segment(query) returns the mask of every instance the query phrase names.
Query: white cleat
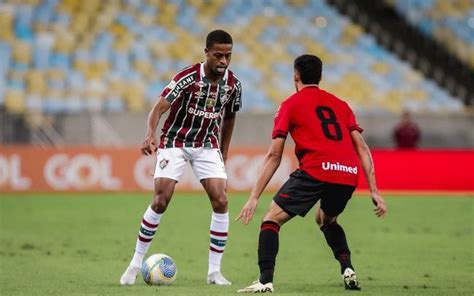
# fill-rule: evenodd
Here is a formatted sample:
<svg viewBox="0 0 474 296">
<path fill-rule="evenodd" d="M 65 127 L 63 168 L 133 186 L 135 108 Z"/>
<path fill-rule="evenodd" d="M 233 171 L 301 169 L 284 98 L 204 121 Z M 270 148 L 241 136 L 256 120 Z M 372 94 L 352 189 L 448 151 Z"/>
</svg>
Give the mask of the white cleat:
<svg viewBox="0 0 474 296">
<path fill-rule="evenodd" d="M 120 279 L 120 284 L 123 285 L 133 285 L 135 282 L 137 276 L 140 272 L 141 269 L 139 267 L 133 266 L 128 266 L 126 270 Z"/>
<path fill-rule="evenodd" d="M 342 276 L 346 290 L 361 290 L 361 288 L 357 279 L 355 272 L 350 268 L 346 268 Z"/>
<path fill-rule="evenodd" d="M 263 284 L 258 281 L 260 280 L 256 280 L 249 286 L 245 288 L 241 289 L 240 289 L 236 292 L 241 293 L 273 293 L 274 289 L 273 290 L 273 285 L 271 282 L 266 284 Z"/>
<path fill-rule="evenodd" d="M 231 285 L 232 283 L 224 277 L 221 273 L 217 271 L 218 272 L 213 272 L 207 276 L 207 282 L 208 284 L 223 285 Z"/>
</svg>

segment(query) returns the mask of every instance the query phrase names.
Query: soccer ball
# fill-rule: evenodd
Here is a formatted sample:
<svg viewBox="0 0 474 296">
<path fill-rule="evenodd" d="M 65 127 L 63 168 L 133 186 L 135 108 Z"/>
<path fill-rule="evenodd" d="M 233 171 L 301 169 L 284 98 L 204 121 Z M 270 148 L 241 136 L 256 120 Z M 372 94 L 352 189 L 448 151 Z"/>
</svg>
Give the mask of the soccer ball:
<svg viewBox="0 0 474 296">
<path fill-rule="evenodd" d="M 163 254 L 154 254 L 149 257 L 143 262 L 141 270 L 143 278 L 146 283 L 150 285 L 171 285 L 175 281 L 177 273 L 177 268 L 172 258 L 167 255 Z"/>
</svg>

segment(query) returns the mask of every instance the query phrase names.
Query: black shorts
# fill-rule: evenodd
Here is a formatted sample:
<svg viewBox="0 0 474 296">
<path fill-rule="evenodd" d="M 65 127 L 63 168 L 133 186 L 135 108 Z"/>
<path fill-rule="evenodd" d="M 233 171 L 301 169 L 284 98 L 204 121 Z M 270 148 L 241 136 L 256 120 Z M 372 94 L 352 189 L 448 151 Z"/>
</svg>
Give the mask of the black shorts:
<svg viewBox="0 0 474 296">
<path fill-rule="evenodd" d="M 326 215 L 334 217 L 342 213 L 348 201 L 351 197 L 356 187 L 354 186 L 330 183 L 321 181 L 314 178 L 301 170 L 295 170 L 290 176 L 289 180 L 282 186 L 273 199 L 283 210 L 291 216 L 298 215 L 304 217 L 313 206 L 321 199 L 320 206 Z"/>
</svg>

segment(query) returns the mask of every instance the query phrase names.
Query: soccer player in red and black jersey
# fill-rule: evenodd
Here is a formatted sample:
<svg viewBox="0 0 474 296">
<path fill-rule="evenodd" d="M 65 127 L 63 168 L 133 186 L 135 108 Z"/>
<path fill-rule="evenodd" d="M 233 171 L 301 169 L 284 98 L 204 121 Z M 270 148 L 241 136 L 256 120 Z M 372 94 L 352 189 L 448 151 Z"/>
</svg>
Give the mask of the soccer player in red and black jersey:
<svg viewBox="0 0 474 296">
<path fill-rule="evenodd" d="M 228 67 L 231 60 L 233 41 L 231 36 L 223 30 L 214 30 L 207 35 L 205 53 L 207 61 L 192 65 L 179 72 L 162 92 L 149 114 L 147 133 L 141 149 L 143 155 L 150 155 L 157 151 L 157 159 L 155 171 L 155 189 L 153 201 L 144 213 L 136 244 L 135 253 L 129 265 L 119 281 L 123 285 L 130 285 L 134 283 L 146 253 L 156 232 L 161 219 L 172 197 L 176 183 L 180 180 L 187 162 L 191 164 L 194 172 L 209 196 L 213 210 L 210 227 L 209 267 L 207 280 L 209 284 L 226 285 L 232 284 L 221 273 L 221 261 L 227 240 L 229 224 L 226 189 L 226 174 L 224 165 L 227 155 L 237 111 L 241 108 L 241 83 Z M 155 137 L 156 129 L 162 115 L 169 110 L 170 112 L 163 126 L 159 144 Z"/>
<path fill-rule="evenodd" d="M 280 164 L 286 138 L 289 132 L 295 143 L 295 154 L 299 161 L 299 168 L 291 174 L 289 179 L 276 194 L 261 224 L 258 251 L 258 263 L 260 270 L 260 278 L 251 285 L 238 291 L 246 293 L 265 292 L 273 292 L 273 278 L 276 256 L 278 252 L 280 227 L 296 215 L 303 216 L 320 200 L 320 206 L 316 212 L 316 221 L 324 235 L 327 242 L 340 264 L 342 277 L 346 288 L 356 290 L 360 289 L 351 261 L 350 252 L 343 228 L 338 224 L 337 219 L 344 209 L 358 183 L 359 161 L 363 169 L 370 188 L 370 194 L 375 207 L 374 212 L 379 218 L 386 214 L 386 205 L 377 188 L 373 162 L 370 151 L 361 134 L 362 130 L 357 123 L 354 114 L 346 102 L 318 87 L 322 72 L 322 61 L 314 55 L 302 55 L 294 60 L 294 81 L 297 92 L 284 101 L 276 113 L 271 146 L 264 160 L 263 167 L 247 202 L 236 219 L 241 219 L 244 224 L 248 224 L 256 210 L 260 196 Z"/>
</svg>

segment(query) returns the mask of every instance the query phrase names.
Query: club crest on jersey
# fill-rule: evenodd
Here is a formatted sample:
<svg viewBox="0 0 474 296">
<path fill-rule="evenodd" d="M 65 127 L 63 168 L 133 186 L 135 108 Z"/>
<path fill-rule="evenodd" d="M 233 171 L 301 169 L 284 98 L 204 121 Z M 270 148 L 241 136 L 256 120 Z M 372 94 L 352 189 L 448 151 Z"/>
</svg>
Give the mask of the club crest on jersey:
<svg viewBox="0 0 474 296">
<path fill-rule="evenodd" d="M 167 165 L 169 162 L 169 160 L 165 159 L 161 160 L 159 163 L 159 167 L 162 169 L 164 169 Z"/>
<path fill-rule="evenodd" d="M 216 105 L 216 101 L 218 101 L 214 98 L 210 97 L 208 97 L 206 101 L 206 108 L 212 108 Z"/>
<path fill-rule="evenodd" d="M 227 94 L 224 94 L 220 96 L 220 100 L 222 104 L 224 104 L 228 101 L 229 97 Z"/>
<path fill-rule="evenodd" d="M 222 86 L 219 92 L 221 104 L 225 104 L 229 98 L 228 91 L 231 90 L 231 87 L 227 85 L 223 85 L 225 86 Z"/>
</svg>

